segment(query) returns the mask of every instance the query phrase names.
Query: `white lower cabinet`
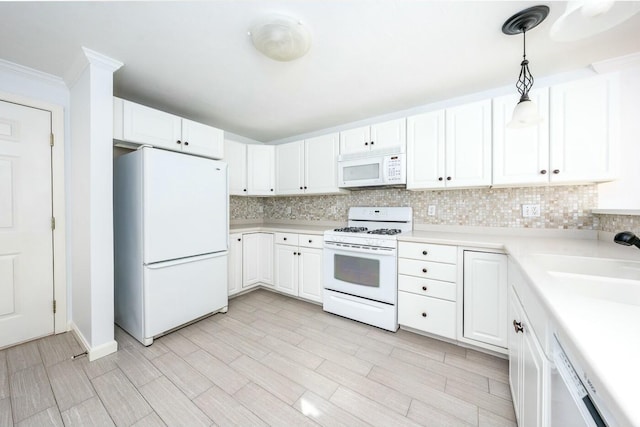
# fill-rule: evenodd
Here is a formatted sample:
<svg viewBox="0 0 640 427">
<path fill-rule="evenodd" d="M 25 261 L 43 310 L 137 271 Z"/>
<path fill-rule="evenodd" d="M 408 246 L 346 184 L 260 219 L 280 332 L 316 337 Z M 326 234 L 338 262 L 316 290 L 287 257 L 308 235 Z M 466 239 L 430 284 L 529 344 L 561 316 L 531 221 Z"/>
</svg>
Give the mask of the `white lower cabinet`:
<svg viewBox="0 0 640 427">
<path fill-rule="evenodd" d="M 273 233 L 247 233 L 243 234 L 242 255 L 242 288 L 245 289 L 259 284 L 273 286 L 273 261 L 274 237 Z"/>
<path fill-rule="evenodd" d="M 507 255 L 500 253 L 493 253 L 464 250 L 463 283 L 463 337 L 480 346 L 504 353 L 507 347 L 507 291 L 508 287 L 507 278 Z"/>
<path fill-rule="evenodd" d="M 322 292 L 323 288 L 322 275 L 322 236 L 290 233 L 276 233 L 275 256 L 275 290 L 317 302 L 322 302 Z"/>
<path fill-rule="evenodd" d="M 399 242 L 398 276 L 398 323 L 409 328 L 452 339 L 456 339 L 456 316 L 457 312 L 456 303 L 456 274 L 457 252 L 455 246 L 437 245 L 407 242 Z"/>
<path fill-rule="evenodd" d="M 232 233 L 229 237 L 228 273 L 228 295 L 230 296 L 242 291 L 243 277 L 243 237 L 241 233 Z"/>
</svg>

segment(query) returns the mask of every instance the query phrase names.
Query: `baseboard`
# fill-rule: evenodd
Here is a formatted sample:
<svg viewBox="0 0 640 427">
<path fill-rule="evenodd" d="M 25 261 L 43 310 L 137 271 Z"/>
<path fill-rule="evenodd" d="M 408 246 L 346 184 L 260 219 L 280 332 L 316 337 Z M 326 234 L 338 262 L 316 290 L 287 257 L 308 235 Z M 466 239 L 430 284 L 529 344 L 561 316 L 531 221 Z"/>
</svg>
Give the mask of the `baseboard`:
<svg viewBox="0 0 640 427">
<path fill-rule="evenodd" d="M 84 348 L 87 352 L 88 357 L 89 361 L 93 361 L 100 358 L 116 352 L 118 348 L 118 343 L 114 340 L 108 342 L 95 347 L 91 347 L 82 333 L 74 322 L 70 322 L 69 325 L 71 330 L 80 343 Z"/>
</svg>

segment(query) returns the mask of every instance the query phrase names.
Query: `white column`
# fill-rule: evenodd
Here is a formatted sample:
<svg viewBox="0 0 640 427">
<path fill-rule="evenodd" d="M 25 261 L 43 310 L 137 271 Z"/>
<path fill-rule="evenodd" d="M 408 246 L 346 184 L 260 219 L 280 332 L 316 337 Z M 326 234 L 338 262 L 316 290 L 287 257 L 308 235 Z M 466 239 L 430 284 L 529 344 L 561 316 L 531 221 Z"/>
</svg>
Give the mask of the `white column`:
<svg viewBox="0 0 640 427">
<path fill-rule="evenodd" d="M 70 91 L 71 143 L 71 210 L 70 214 L 71 230 L 71 311 L 72 315 L 71 326 L 88 350 L 90 361 L 117 351 L 117 344 L 114 338 L 114 283 L 113 260 L 113 190 L 112 186 L 113 164 L 113 73 L 123 64 L 99 53 L 83 48 L 83 53 L 70 69 L 65 79 Z"/>
</svg>

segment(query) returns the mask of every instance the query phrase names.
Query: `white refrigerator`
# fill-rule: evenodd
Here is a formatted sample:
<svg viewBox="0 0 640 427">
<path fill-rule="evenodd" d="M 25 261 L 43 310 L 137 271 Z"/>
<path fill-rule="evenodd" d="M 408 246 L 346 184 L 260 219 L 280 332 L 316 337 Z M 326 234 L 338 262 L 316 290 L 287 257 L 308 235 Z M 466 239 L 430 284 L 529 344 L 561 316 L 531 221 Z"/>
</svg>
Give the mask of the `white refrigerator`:
<svg viewBox="0 0 640 427">
<path fill-rule="evenodd" d="M 155 337 L 205 315 L 219 311 L 226 312 L 228 303 L 227 284 L 228 226 L 228 195 L 227 164 L 220 161 L 146 147 L 116 158 L 114 177 L 115 322 L 144 345 L 150 345 Z"/>
</svg>

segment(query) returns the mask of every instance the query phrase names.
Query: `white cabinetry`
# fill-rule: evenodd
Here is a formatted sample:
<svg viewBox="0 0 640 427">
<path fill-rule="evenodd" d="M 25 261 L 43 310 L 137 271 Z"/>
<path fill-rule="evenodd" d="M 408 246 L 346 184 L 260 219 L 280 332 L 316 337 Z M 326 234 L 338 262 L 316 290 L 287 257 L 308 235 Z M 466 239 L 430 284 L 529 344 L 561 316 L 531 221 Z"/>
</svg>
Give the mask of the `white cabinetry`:
<svg viewBox="0 0 640 427">
<path fill-rule="evenodd" d="M 322 302 L 322 240 L 321 236 L 289 233 L 276 233 L 275 256 L 275 290 L 317 302 Z"/>
<path fill-rule="evenodd" d="M 242 249 L 243 253 L 242 260 L 242 285 L 243 289 L 259 284 L 268 285 L 273 286 L 273 266 L 274 238 L 273 233 L 247 233 L 243 235 L 243 242 Z"/>
<path fill-rule="evenodd" d="M 507 344 L 507 291 L 508 287 L 507 278 L 507 258 L 506 254 L 470 251 L 464 250 L 463 285 L 463 337 L 477 345 L 500 352 L 506 352 Z"/>
<path fill-rule="evenodd" d="M 348 130 L 340 133 L 340 154 L 344 154 L 360 152 L 366 152 L 372 150 L 377 150 L 394 147 L 399 147 L 403 153 L 406 143 L 406 120 L 402 118 L 372 125 Z"/>
<path fill-rule="evenodd" d="M 456 246 L 450 246 L 405 242 L 399 242 L 398 263 L 398 324 L 432 334 L 454 339 L 456 338 L 456 300 L 457 250 Z"/>
<path fill-rule="evenodd" d="M 551 173 L 549 166 L 549 101 L 548 88 L 533 89 L 528 95 L 538 108 L 539 113 L 543 119 L 537 126 L 522 128 L 507 128 L 506 124 L 512 119 L 513 110 L 519 99 L 517 93 L 493 99 L 493 185 L 544 184 L 548 183 Z"/>
<path fill-rule="evenodd" d="M 252 144 L 247 145 L 247 191 L 248 195 L 275 195 L 275 146 Z"/>
<path fill-rule="evenodd" d="M 241 233 L 232 233 L 229 237 L 228 273 L 228 295 L 231 296 L 241 291 L 243 283 L 243 270 L 243 237 Z"/>
<path fill-rule="evenodd" d="M 409 117 L 407 121 L 407 140 L 408 166 L 407 189 L 452 188 L 486 186 L 491 185 L 491 102 L 486 100 L 452 108 Z"/>
<path fill-rule="evenodd" d="M 276 146 L 276 195 L 324 194 L 344 193 L 348 191 L 338 188 L 337 160 L 339 147 L 339 135 L 336 133 Z"/>
<path fill-rule="evenodd" d="M 551 87 L 550 99 L 551 183 L 607 181 L 615 178 L 618 170 L 619 124 L 620 109 L 619 90 L 619 78 L 617 74 L 609 74 L 576 81 Z"/>
<path fill-rule="evenodd" d="M 228 163 L 229 183 L 229 191 L 230 195 L 241 196 L 248 194 L 247 187 L 247 145 L 233 141 L 225 140 L 225 156 L 224 160 Z"/>
<path fill-rule="evenodd" d="M 186 119 L 125 100 L 114 98 L 114 139 L 133 144 L 148 144 L 156 147 L 219 159 L 223 157 L 224 149 L 224 134 L 222 130 Z"/>
</svg>

